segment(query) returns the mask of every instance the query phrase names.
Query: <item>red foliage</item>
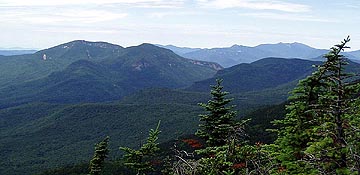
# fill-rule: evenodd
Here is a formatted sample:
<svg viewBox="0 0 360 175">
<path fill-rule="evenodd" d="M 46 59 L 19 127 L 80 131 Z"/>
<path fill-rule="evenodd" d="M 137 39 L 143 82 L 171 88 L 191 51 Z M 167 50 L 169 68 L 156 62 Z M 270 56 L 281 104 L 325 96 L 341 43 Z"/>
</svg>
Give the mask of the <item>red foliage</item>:
<svg viewBox="0 0 360 175">
<path fill-rule="evenodd" d="M 260 147 L 264 144 L 261 142 L 257 142 L 254 144 L 258 147 Z"/>
<path fill-rule="evenodd" d="M 192 147 L 193 148 L 201 148 L 203 146 L 198 140 L 192 139 L 183 139 L 182 141 L 186 143 Z"/>
<path fill-rule="evenodd" d="M 232 168 L 236 169 L 241 168 L 242 168 L 246 167 L 246 163 L 242 162 L 242 163 L 233 164 Z"/>
<path fill-rule="evenodd" d="M 154 166 L 159 165 L 162 163 L 160 160 L 153 160 L 149 163 Z"/>
<path fill-rule="evenodd" d="M 285 171 L 286 170 L 285 167 L 281 166 L 278 168 L 278 172 L 280 173 Z"/>
</svg>

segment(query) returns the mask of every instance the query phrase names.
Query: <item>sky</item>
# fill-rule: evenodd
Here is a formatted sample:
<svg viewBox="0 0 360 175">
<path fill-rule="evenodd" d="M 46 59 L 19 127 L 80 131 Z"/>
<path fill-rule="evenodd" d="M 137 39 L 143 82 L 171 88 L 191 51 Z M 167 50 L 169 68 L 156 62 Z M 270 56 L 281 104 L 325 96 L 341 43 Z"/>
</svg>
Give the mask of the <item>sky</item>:
<svg viewBox="0 0 360 175">
<path fill-rule="evenodd" d="M 360 50 L 360 0 L 354 0 L 218 0 L 0 0 L 0 48 L 10 48 L 15 47 L 44 49 L 74 40 L 103 41 L 120 45 L 126 47 L 146 43 L 161 44 L 165 45 L 170 44 L 185 47 L 198 47 L 203 48 L 226 47 L 236 44 L 248 46 L 254 46 L 265 43 L 276 43 L 283 42 L 287 43 L 298 42 L 317 48 L 327 49 L 338 43 L 350 34 L 351 40 L 351 50 Z"/>
</svg>

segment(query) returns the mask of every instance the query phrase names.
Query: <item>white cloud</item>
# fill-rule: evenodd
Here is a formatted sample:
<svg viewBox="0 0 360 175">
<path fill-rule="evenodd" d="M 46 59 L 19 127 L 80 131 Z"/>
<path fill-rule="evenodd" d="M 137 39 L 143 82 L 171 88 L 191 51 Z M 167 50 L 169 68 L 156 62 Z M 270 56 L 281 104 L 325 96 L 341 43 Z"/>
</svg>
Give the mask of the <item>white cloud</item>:
<svg viewBox="0 0 360 175">
<path fill-rule="evenodd" d="M 183 18 L 195 16 L 204 15 L 204 13 L 199 11 L 168 11 L 161 12 L 163 11 L 158 11 L 156 12 L 152 12 L 148 14 L 148 17 L 153 18 L 157 18 L 159 19 L 169 17 L 185 17 Z"/>
<path fill-rule="evenodd" d="M 6 21 L 11 22 L 22 23 L 20 22 L 31 24 L 54 24 L 73 23 L 77 24 L 78 23 L 93 23 L 107 21 L 115 20 L 124 18 L 128 15 L 125 13 L 118 13 L 101 10 L 96 10 L 74 9 L 58 9 L 56 10 L 52 9 L 35 11 L 31 10 L 23 10 L 19 13 L 16 9 L 14 10 L 10 10 L 5 13 L 0 13 L 0 18 Z"/>
<path fill-rule="evenodd" d="M 306 12 L 310 11 L 310 6 L 301 4 L 284 2 L 285 1 L 273 0 L 197 0 L 198 4 L 199 4 L 204 7 L 211 8 L 223 9 L 232 8 L 244 8 L 248 9 L 265 10 L 273 10 L 287 12 Z"/>
<path fill-rule="evenodd" d="M 106 11 L 98 10 L 68 10 L 68 11 L 57 13 L 54 14 L 59 17 L 60 20 L 69 21 L 76 21 L 90 23 L 100 22 L 105 21 L 109 21 L 124 18 L 128 15 L 125 13 L 118 13 Z"/>
<path fill-rule="evenodd" d="M 75 28 L 70 29 L 64 28 L 59 29 L 57 28 L 47 28 L 43 29 L 39 29 L 35 31 L 41 32 L 58 33 L 69 33 L 82 34 L 86 33 L 95 34 L 115 34 L 121 32 L 118 30 L 112 30 L 100 29 L 96 29 L 90 30 L 92 29 Z"/>
<path fill-rule="evenodd" d="M 171 15 L 171 13 L 165 12 L 153 12 L 155 13 L 150 13 L 149 16 L 151 18 L 161 18 Z"/>
<path fill-rule="evenodd" d="M 0 3 L 0 7 L 19 6 L 57 6 L 78 5 L 106 5 L 111 4 L 128 5 L 136 7 L 155 8 L 164 8 L 177 7 L 181 6 L 184 2 L 184 0 L 170 0 L 172 1 L 164 0 L 30 0 L 2 0 Z"/>
<path fill-rule="evenodd" d="M 332 20 L 326 19 L 318 18 L 311 15 L 290 14 L 279 13 L 261 12 L 263 13 L 242 13 L 238 15 L 242 16 L 253 17 L 257 18 L 270 19 L 280 20 L 297 21 L 303 21 L 320 22 L 337 22 Z"/>
<path fill-rule="evenodd" d="M 335 1 L 330 3 L 334 6 L 341 7 L 351 10 L 356 10 L 360 8 L 360 2 L 358 1 Z"/>
</svg>

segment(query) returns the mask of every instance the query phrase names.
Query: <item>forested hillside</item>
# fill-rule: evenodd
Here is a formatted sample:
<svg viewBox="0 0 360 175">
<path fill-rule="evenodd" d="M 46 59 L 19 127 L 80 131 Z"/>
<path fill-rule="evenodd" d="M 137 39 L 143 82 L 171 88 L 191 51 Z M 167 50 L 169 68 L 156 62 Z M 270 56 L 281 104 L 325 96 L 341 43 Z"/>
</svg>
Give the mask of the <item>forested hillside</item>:
<svg viewBox="0 0 360 175">
<path fill-rule="evenodd" d="M 119 46 L 101 42 L 73 41 L 48 49 L 39 51 L 31 55 L 26 55 L 5 57 L 0 60 L 0 72 L 2 75 L 0 79 L 0 108 L 10 107 L 31 102 L 69 103 L 90 102 L 100 102 L 118 100 L 125 96 L 142 89 L 154 87 L 177 88 L 188 86 L 197 81 L 212 77 L 222 67 L 215 63 L 191 60 L 183 58 L 166 49 L 160 48 L 150 44 L 144 44 L 137 46 L 126 48 Z"/>
<path fill-rule="evenodd" d="M 169 50 L 148 44 L 125 48 L 107 43 L 99 42 L 74 41 L 29 55 L 3 57 L 0 61 L 4 62 L 3 81 L 0 90 L 0 144 L 1 155 L 0 174 L 36 174 L 47 170 L 53 174 L 61 174 L 65 166 L 69 169 L 62 174 L 88 174 L 88 164 L 94 151 L 93 146 L 106 136 L 110 136 L 108 148 L 110 151 L 105 164 L 108 170 L 100 169 L 110 174 L 117 174 L 133 172 L 144 172 L 135 166 L 126 167 L 133 159 L 121 159 L 123 155 L 137 153 L 139 146 L 146 143 L 147 131 L 155 127 L 160 120 L 158 138 L 154 142 L 160 143 L 160 153 L 146 155 L 145 161 L 151 161 L 154 155 L 157 161 L 164 160 L 167 155 L 169 160 L 156 165 L 153 173 L 159 174 L 162 163 L 176 164 L 183 171 L 191 171 L 175 158 L 172 150 L 175 143 L 179 145 L 178 149 L 185 149 L 191 152 L 199 148 L 208 148 L 199 152 L 195 151 L 196 157 L 181 157 L 193 165 L 201 165 L 198 171 L 204 174 L 239 173 L 250 171 L 258 174 L 275 173 L 280 169 L 285 173 L 293 173 L 298 160 L 288 158 L 286 152 L 281 152 L 281 148 L 293 149 L 290 145 L 284 144 L 281 139 L 295 140 L 296 135 L 287 135 L 285 127 L 293 127 L 293 113 L 302 111 L 302 107 L 297 111 L 297 102 L 291 101 L 307 97 L 307 92 L 320 93 L 319 103 L 326 109 L 336 96 L 336 92 L 331 91 L 338 85 L 331 82 L 338 79 L 323 77 L 323 75 L 335 75 L 334 70 L 341 70 L 341 76 L 349 72 L 359 74 L 360 65 L 350 61 L 348 65 L 343 64 L 346 60 L 335 50 L 328 55 L 325 62 L 283 58 L 266 58 L 250 63 L 246 63 L 223 69 L 215 63 L 191 60 L 179 56 Z M 211 124 L 225 122 L 221 136 L 210 136 L 209 128 L 214 128 Z M 209 120 L 208 114 L 220 112 L 215 108 L 224 105 L 226 110 L 213 116 L 227 115 L 223 120 Z M 346 96 L 350 99 L 347 109 L 357 104 L 357 93 Z M 354 82 L 357 86 L 357 77 L 347 78 L 347 74 L 341 81 L 345 85 Z M 306 164 L 306 169 L 298 171 L 318 173 L 322 170 Z M 315 155 L 317 147 L 315 143 L 312 147 L 302 151 L 302 157 L 309 151 Z M 305 82 L 317 80 L 321 83 L 301 89 Z M 235 145 L 244 145 L 232 148 L 235 154 L 228 155 L 228 148 Z M 356 118 L 345 118 L 352 125 L 356 126 Z M 313 108 L 314 115 L 326 115 L 318 110 Z M 200 125 L 203 128 L 200 135 L 194 136 Z M 119 146 L 128 147 L 127 152 L 118 150 Z M 293 96 L 290 101 L 285 102 L 294 88 Z M 346 113 L 346 117 L 356 115 L 356 109 L 351 113 Z M 348 165 L 356 165 L 350 157 Z M 269 132 L 268 129 L 280 129 L 278 132 Z M 165 175 L 175 170 L 167 168 Z M 269 157 L 274 154 L 282 155 L 284 157 Z M 147 163 L 139 165 L 152 169 Z M 279 120 L 275 126 L 271 123 L 275 119 Z M 211 100 L 220 100 L 216 106 Z M 223 155 L 232 157 L 225 161 Z M 315 122 L 331 122 L 324 119 Z M 212 159 L 205 155 L 213 155 L 216 159 Z M 24 75 L 23 68 L 30 73 Z M 310 135 L 310 139 L 321 137 Z M 12 72 L 6 66 L 13 69 L 18 71 Z M 341 69 L 336 67 L 341 61 Z M 261 155 L 255 155 L 256 151 L 260 151 Z M 277 145 L 266 145 L 273 143 Z"/>
</svg>

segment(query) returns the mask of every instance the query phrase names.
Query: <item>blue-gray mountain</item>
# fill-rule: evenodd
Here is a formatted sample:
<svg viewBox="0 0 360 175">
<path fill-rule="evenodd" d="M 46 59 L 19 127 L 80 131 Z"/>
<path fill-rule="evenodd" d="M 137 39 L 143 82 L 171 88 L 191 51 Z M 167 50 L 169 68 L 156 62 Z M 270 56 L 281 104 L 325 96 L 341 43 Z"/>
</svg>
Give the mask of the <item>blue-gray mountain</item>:
<svg viewBox="0 0 360 175">
<path fill-rule="evenodd" d="M 263 44 L 253 47 L 244 46 L 238 45 L 234 45 L 230 47 L 220 48 L 203 49 L 199 49 L 191 50 L 191 48 L 187 48 L 183 52 L 182 48 L 174 46 L 160 46 L 166 48 L 167 48 L 176 52 L 183 57 L 198 60 L 209 61 L 218 63 L 224 67 L 230 67 L 242 63 L 250 63 L 266 57 L 294 58 L 298 58 L 310 60 L 320 57 L 328 52 L 328 50 L 322 49 L 317 49 L 300 43 L 294 42 L 296 43 L 287 43 L 267 44 Z M 355 61 L 360 61 L 360 51 L 355 51 L 346 53 L 346 57 L 347 56 Z"/>
<path fill-rule="evenodd" d="M 0 55 L 7 56 L 16 55 L 31 54 L 35 53 L 37 50 L 2 50 L 1 48 L 0 53 Z"/>
<path fill-rule="evenodd" d="M 179 47 L 172 45 L 167 45 L 163 46 L 163 45 L 156 44 L 156 46 L 162 47 L 173 51 L 175 53 L 179 55 L 181 55 L 192 52 L 197 51 L 202 49 L 200 48 L 195 48 L 183 47 Z"/>
</svg>

